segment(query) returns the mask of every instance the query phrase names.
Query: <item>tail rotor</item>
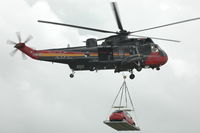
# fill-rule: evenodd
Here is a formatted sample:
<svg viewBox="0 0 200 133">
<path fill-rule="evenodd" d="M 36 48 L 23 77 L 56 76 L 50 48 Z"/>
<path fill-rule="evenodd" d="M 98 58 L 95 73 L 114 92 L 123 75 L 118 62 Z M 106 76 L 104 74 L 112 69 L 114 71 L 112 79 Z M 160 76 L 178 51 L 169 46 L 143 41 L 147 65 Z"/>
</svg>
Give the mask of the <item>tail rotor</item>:
<svg viewBox="0 0 200 133">
<path fill-rule="evenodd" d="M 24 42 L 22 42 L 22 41 L 20 32 L 16 32 L 17 40 L 18 38 L 18 43 L 14 42 L 15 41 L 9 40 L 8 39 L 7 44 L 12 45 L 14 45 L 14 48 L 17 48 L 11 52 L 10 55 L 13 56 L 17 53 L 18 50 L 26 46 L 24 45 L 29 42 L 29 41 L 33 39 L 33 38 L 30 34 Z M 23 53 L 22 52 L 22 57 L 23 59 L 27 59 L 26 55 Z"/>
</svg>

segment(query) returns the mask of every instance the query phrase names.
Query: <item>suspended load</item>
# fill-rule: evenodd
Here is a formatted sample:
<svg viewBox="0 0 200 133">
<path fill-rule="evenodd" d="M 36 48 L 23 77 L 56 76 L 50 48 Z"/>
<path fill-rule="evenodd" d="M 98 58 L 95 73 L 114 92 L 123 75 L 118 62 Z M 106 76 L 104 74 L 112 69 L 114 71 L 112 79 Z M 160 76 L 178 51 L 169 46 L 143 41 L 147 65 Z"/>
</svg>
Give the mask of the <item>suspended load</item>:
<svg viewBox="0 0 200 133">
<path fill-rule="evenodd" d="M 111 110 L 114 110 L 112 114 L 109 117 L 109 119 L 104 121 L 105 124 L 109 126 L 118 131 L 140 131 L 140 128 L 137 126 L 135 121 L 130 114 L 130 113 L 134 113 L 134 109 L 132 99 L 131 99 L 129 91 L 127 87 L 125 79 L 127 77 L 124 77 L 124 81 L 114 101 L 112 105 Z M 119 103 L 116 107 L 116 102 L 118 99 Z M 128 107 L 131 105 L 131 108 Z"/>
<path fill-rule="evenodd" d="M 131 125 L 124 120 L 122 121 L 109 121 L 107 120 L 103 122 L 105 123 L 105 124 L 109 126 L 118 131 L 140 131 L 140 128 L 135 126 L 136 125 Z"/>
</svg>

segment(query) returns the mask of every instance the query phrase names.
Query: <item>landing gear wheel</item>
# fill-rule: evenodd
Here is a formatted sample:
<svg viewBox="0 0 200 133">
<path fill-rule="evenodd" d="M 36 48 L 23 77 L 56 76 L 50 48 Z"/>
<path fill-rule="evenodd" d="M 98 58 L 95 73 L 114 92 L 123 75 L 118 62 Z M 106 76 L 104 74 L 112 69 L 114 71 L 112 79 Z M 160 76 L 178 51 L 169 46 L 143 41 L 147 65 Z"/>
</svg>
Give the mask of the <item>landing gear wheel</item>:
<svg viewBox="0 0 200 133">
<path fill-rule="evenodd" d="M 157 67 L 156 70 L 160 70 L 160 67 Z"/>
<path fill-rule="evenodd" d="M 135 75 L 134 74 L 130 74 L 129 78 L 132 79 L 136 78 L 135 77 Z"/>
<path fill-rule="evenodd" d="M 70 78 L 73 78 L 74 76 L 74 74 L 70 74 Z"/>
</svg>

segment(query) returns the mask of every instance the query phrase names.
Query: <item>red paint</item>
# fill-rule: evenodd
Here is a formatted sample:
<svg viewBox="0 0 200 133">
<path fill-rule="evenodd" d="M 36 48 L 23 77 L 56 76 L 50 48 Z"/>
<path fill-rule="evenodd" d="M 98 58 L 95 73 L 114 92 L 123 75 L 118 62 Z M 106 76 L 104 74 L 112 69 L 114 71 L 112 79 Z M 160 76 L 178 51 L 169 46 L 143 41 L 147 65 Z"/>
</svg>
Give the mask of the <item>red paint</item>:
<svg viewBox="0 0 200 133">
<path fill-rule="evenodd" d="M 34 59 L 38 59 L 39 57 L 37 55 L 37 50 L 31 49 L 33 48 L 27 47 L 24 43 L 20 43 L 15 46 L 15 47 L 30 57 Z"/>
<path fill-rule="evenodd" d="M 109 118 L 110 121 L 123 121 L 124 120 L 128 122 L 129 124 L 134 125 L 135 125 L 135 123 L 131 117 L 127 115 L 127 112 L 125 111 L 119 110 L 117 110 L 111 114 Z"/>
<path fill-rule="evenodd" d="M 148 55 L 145 61 L 145 65 L 150 66 L 159 66 L 163 65 L 167 62 L 168 58 L 167 55 L 161 56 L 159 52 L 153 52 L 149 55 Z"/>
<path fill-rule="evenodd" d="M 83 52 L 69 52 L 59 51 L 55 51 L 41 50 L 35 50 L 27 46 L 23 43 L 20 43 L 15 46 L 15 47 L 30 57 L 34 59 L 39 59 L 39 56 L 37 56 L 41 53 L 53 53 L 62 54 L 60 53 L 65 54 L 83 54 Z"/>
<path fill-rule="evenodd" d="M 64 54 L 83 54 L 83 52 L 71 52 L 57 51 L 52 51 L 44 50 L 40 50 L 40 53 L 51 53 Z"/>
</svg>

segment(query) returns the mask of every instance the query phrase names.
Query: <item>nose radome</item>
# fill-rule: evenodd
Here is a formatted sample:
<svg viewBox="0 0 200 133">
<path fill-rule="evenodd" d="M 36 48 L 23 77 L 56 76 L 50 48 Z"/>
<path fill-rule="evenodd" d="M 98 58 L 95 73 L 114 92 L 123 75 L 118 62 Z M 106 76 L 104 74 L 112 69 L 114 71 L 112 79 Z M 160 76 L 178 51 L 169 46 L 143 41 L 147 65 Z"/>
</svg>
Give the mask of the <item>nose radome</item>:
<svg viewBox="0 0 200 133">
<path fill-rule="evenodd" d="M 165 57 L 164 55 L 163 64 L 163 65 L 167 63 L 168 59 L 168 58 L 167 54 Z"/>
<path fill-rule="evenodd" d="M 163 65 L 167 63 L 168 59 L 168 58 L 167 54 L 163 51 L 162 50 L 162 54 L 161 59 L 162 57 L 161 61 L 161 65 Z"/>
</svg>

